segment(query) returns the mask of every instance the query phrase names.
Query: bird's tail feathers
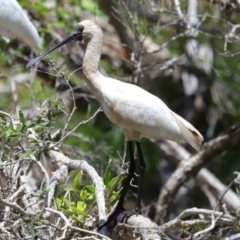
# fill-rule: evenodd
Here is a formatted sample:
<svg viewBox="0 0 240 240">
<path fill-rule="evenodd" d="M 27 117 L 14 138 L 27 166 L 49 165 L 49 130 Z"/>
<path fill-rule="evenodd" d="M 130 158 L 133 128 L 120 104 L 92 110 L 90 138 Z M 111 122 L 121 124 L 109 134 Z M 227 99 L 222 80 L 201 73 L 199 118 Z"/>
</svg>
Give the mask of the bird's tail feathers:
<svg viewBox="0 0 240 240">
<path fill-rule="evenodd" d="M 195 128 L 188 122 L 181 117 L 175 113 L 171 111 L 171 112 L 179 127 L 181 131 L 181 132 L 185 138 L 186 142 L 187 142 L 193 147 L 197 150 L 200 151 L 201 149 L 202 143 L 204 139 L 200 132 Z"/>
</svg>

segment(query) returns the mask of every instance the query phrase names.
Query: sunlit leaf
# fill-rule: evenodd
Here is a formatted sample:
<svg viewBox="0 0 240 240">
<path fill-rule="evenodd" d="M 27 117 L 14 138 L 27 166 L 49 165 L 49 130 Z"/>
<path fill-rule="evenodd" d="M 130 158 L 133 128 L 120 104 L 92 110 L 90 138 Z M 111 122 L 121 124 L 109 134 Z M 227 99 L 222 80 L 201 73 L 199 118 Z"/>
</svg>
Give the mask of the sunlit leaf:
<svg viewBox="0 0 240 240">
<path fill-rule="evenodd" d="M 112 176 L 110 169 L 110 165 L 112 161 L 110 158 L 104 174 L 103 180 L 105 185 L 108 185 L 109 181 L 111 180 Z"/>
<path fill-rule="evenodd" d="M 24 153 L 22 155 L 21 153 L 20 159 L 30 157 L 28 156 L 36 154 L 37 150 L 36 148 L 31 148 L 33 149 L 30 149 Z"/>
</svg>

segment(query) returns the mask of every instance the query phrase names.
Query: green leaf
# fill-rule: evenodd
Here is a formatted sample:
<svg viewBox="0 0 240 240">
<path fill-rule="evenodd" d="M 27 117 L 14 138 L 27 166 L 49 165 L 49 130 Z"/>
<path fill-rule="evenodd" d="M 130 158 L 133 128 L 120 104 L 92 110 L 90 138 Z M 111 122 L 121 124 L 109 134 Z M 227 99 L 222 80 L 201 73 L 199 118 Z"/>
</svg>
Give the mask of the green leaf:
<svg viewBox="0 0 240 240">
<path fill-rule="evenodd" d="M 62 199 L 58 198 L 55 199 L 57 200 L 55 200 L 58 208 L 60 208 L 62 205 L 62 201 L 63 203 Z"/>
<path fill-rule="evenodd" d="M 82 201 L 86 201 L 87 197 L 87 191 L 84 187 L 80 192 L 80 198 Z"/>
<path fill-rule="evenodd" d="M 110 189 L 114 184 L 118 178 L 120 176 L 115 176 L 117 177 L 114 177 L 108 182 L 107 189 Z"/>
<path fill-rule="evenodd" d="M 108 165 L 107 165 L 104 176 L 103 180 L 105 185 L 107 186 L 112 177 L 112 175 L 110 171 L 110 165 L 112 161 L 113 160 L 109 159 Z"/>
<path fill-rule="evenodd" d="M 32 223 L 33 222 L 29 223 L 30 229 L 30 231 L 33 238 L 36 234 L 34 227 Z"/>
<path fill-rule="evenodd" d="M 92 193 L 95 194 L 95 190 L 94 185 L 87 185 L 83 187 L 85 188 L 83 189 L 86 189 L 88 193 Z"/>
<path fill-rule="evenodd" d="M 56 21 L 51 23 L 53 25 L 51 26 L 58 27 L 64 27 L 64 23 L 63 22 L 59 22 Z"/>
<path fill-rule="evenodd" d="M 77 217 L 78 216 L 72 215 L 74 216 L 71 216 L 75 221 L 83 225 L 84 223 L 82 220 Z"/>
<path fill-rule="evenodd" d="M 6 137 L 15 136 L 17 135 L 18 131 L 11 127 L 9 127 L 5 132 Z"/>
<path fill-rule="evenodd" d="M 80 192 L 80 199 L 83 201 L 90 200 L 94 200 L 95 198 L 95 190 L 94 185 L 87 185 L 85 186 L 84 186 L 82 190 Z"/>
<path fill-rule="evenodd" d="M 113 191 L 113 193 L 111 197 L 110 198 L 110 203 L 114 202 L 117 198 L 118 200 L 119 195 L 122 190 L 122 188 L 121 188 L 117 191 Z"/>
<path fill-rule="evenodd" d="M 86 217 L 88 217 L 88 215 L 85 211 L 86 207 L 86 203 L 82 201 L 78 201 L 77 204 L 77 212 L 83 216 Z"/>
<path fill-rule="evenodd" d="M 71 217 L 74 213 L 75 211 L 75 209 L 69 208 L 71 209 L 59 208 L 67 212 L 67 215 L 68 213 Z"/>
<path fill-rule="evenodd" d="M 95 199 L 95 195 L 91 194 L 90 193 L 87 197 L 87 200 L 90 201 Z"/>
<path fill-rule="evenodd" d="M 80 175 L 81 177 L 80 170 L 79 173 L 74 177 L 72 187 L 74 189 L 78 189 L 79 181 Z"/>
<path fill-rule="evenodd" d="M 31 155 L 32 155 L 36 154 L 37 150 L 36 148 L 33 148 L 29 150 L 22 154 L 21 153 L 20 159 L 28 157 Z"/>
<path fill-rule="evenodd" d="M 21 113 L 23 112 L 19 110 L 19 119 L 22 124 L 25 125 L 25 118 L 23 113 Z"/>
<path fill-rule="evenodd" d="M 83 9 L 93 13 L 96 15 L 96 14 L 101 16 L 105 16 L 105 15 L 97 6 L 96 1 L 90 0 L 81 0 L 80 2 L 80 6 L 82 10 Z"/>
<path fill-rule="evenodd" d="M 77 204 L 77 210 L 80 211 L 84 211 L 86 208 L 86 203 L 82 201 L 78 201 Z"/>
<path fill-rule="evenodd" d="M 67 198 L 63 198 L 63 202 L 66 207 L 70 207 L 71 203 Z"/>
</svg>

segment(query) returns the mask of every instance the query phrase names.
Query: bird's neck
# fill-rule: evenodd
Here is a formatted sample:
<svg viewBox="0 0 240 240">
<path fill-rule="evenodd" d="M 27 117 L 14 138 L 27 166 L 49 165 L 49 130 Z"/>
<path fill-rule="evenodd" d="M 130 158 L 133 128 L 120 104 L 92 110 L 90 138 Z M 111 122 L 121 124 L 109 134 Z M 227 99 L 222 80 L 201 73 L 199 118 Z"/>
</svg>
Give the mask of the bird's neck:
<svg viewBox="0 0 240 240">
<path fill-rule="evenodd" d="M 83 72 L 86 78 L 86 81 L 89 87 L 92 91 L 95 96 L 99 94 L 97 94 L 101 88 L 101 84 L 100 80 L 102 75 L 100 73 L 98 69 L 100 59 L 101 55 L 102 45 L 103 39 L 102 41 L 102 37 L 101 33 L 100 36 L 96 34 L 97 35 L 93 35 L 91 39 L 87 42 L 85 54 L 83 62 Z"/>
</svg>

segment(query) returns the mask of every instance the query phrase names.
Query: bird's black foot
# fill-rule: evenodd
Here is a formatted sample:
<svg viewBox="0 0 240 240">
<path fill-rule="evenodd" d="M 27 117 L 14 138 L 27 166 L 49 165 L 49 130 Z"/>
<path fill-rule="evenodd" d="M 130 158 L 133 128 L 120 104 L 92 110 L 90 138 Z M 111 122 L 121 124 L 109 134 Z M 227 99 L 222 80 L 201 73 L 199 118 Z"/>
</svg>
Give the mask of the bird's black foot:
<svg viewBox="0 0 240 240">
<path fill-rule="evenodd" d="M 116 225 L 116 224 L 121 216 L 122 212 L 126 211 L 125 210 L 122 205 L 121 203 L 120 205 L 119 201 L 115 209 L 114 210 L 109 216 L 106 222 L 101 225 L 100 224 L 99 222 L 100 227 L 99 225 L 98 232 L 99 230 L 99 232 L 111 222 L 113 221 L 115 225 Z"/>
<path fill-rule="evenodd" d="M 129 218 L 134 215 L 137 215 L 136 210 L 137 209 L 133 209 L 135 210 L 127 211 L 122 212 L 122 213 L 119 217 L 118 219 L 120 223 L 126 223 L 128 219 Z"/>
<path fill-rule="evenodd" d="M 108 231 L 105 225 L 103 225 L 107 222 L 106 221 L 102 219 L 103 220 L 100 220 L 99 224 L 99 228 L 98 229 L 99 233 L 105 236 L 108 236 Z"/>
<path fill-rule="evenodd" d="M 138 217 L 138 215 L 142 215 L 141 210 L 141 206 L 137 206 L 135 209 L 135 213 Z"/>
<path fill-rule="evenodd" d="M 122 205 L 118 204 L 115 209 L 109 216 L 106 222 L 102 222 L 100 225 L 101 221 L 100 220 L 98 231 L 101 233 L 102 229 L 104 229 L 109 223 L 113 221 L 115 226 L 118 224 L 116 223 L 125 222 L 129 219 L 127 218 L 131 217 L 133 215 L 139 214 L 136 211 L 136 209 L 130 211 L 126 211 L 123 207 Z"/>
</svg>

